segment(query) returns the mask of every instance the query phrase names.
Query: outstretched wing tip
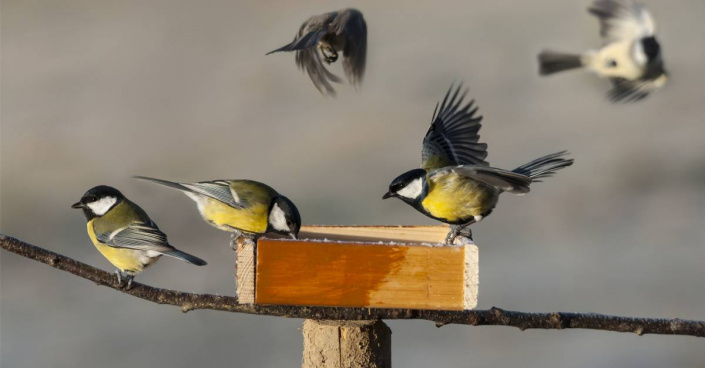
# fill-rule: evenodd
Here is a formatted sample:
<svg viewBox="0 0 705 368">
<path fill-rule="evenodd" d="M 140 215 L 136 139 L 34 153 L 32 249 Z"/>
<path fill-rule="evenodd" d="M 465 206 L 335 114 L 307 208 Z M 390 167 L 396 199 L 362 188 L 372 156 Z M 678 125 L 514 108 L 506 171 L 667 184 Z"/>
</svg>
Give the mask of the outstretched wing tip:
<svg viewBox="0 0 705 368">
<path fill-rule="evenodd" d="M 435 107 L 431 125 L 424 139 L 424 147 L 422 153 L 422 168 L 437 168 L 441 165 L 488 165 L 485 161 L 487 144 L 478 142 L 480 137 L 478 133 L 481 126 L 482 116 L 476 116 L 478 109 L 474 99 L 464 102 L 469 90 L 465 88 L 462 82 L 455 80 L 447 91 L 442 101 L 438 102 Z"/>
</svg>

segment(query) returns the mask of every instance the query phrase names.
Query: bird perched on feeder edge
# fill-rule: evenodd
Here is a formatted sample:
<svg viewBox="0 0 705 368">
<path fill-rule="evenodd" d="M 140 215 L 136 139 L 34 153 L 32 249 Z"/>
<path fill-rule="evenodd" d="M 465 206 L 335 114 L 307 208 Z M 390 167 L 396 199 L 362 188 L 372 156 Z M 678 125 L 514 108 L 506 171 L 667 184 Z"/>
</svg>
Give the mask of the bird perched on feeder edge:
<svg viewBox="0 0 705 368">
<path fill-rule="evenodd" d="M 189 183 L 172 182 L 164 180 L 141 176 L 135 176 L 135 178 L 154 182 L 181 191 L 195 202 L 202 217 L 209 224 L 221 230 L 231 232 L 231 247 L 234 247 L 234 240 L 241 236 L 253 241 L 259 236 L 266 233 L 274 233 L 289 236 L 293 239 L 297 239 L 301 223 L 300 215 L 294 203 L 267 185 L 253 180 L 218 180 Z"/>
<path fill-rule="evenodd" d="M 341 83 L 341 79 L 326 69 L 323 63 L 330 64 L 335 62 L 339 57 L 339 53 L 343 53 L 343 68 L 349 82 L 356 87 L 362 83 L 365 70 L 367 47 L 367 28 L 366 23 L 361 12 L 355 9 L 346 9 L 311 17 L 302 24 L 296 36 L 292 42 L 267 54 L 283 51 L 296 51 L 295 61 L 298 67 L 306 71 L 318 90 L 325 95 L 335 95 L 335 91 L 330 82 Z"/>
<path fill-rule="evenodd" d="M 423 143 L 421 168 L 408 171 L 393 180 L 383 198 L 397 197 L 427 216 L 450 225 L 451 229 L 446 238 L 446 243 L 451 244 L 460 233 L 472 239 L 472 233 L 468 226 L 481 220 L 490 215 L 497 203 L 500 193 L 507 192 L 519 195 L 527 194 L 531 184 L 539 179 L 552 176 L 555 172 L 572 164 L 574 160 L 562 158 L 568 153 L 563 151 L 541 157 L 511 171 L 492 167 L 484 160 L 487 156 L 487 145 L 479 142 L 478 132 L 481 127 L 482 116 L 474 116 L 478 109 L 474 104 L 474 99 L 463 105 L 467 90 L 460 94 L 462 86 L 458 86 L 454 92 L 452 85 L 439 107 L 437 103 L 432 120 L 432 124 L 425 137 Z"/>
<path fill-rule="evenodd" d="M 599 50 L 593 50 L 580 54 L 572 54 L 549 51 L 539 53 L 540 75 L 548 75 L 571 69 L 585 68 L 610 81 L 614 87 L 607 93 L 611 102 L 626 102 L 639 101 L 665 85 L 667 76 L 663 63 L 661 47 L 656 38 L 656 26 L 653 17 L 644 5 L 630 0 L 597 0 L 588 11 L 599 19 L 600 31 L 604 45 Z"/>
<path fill-rule="evenodd" d="M 138 205 L 128 199 L 118 190 L 109 186 L 101 185 L 88 190 L 77 203 L 73 204 L 71 208 L 82 209 L 87 221 L 87 229 L 89 237 L 101 254 L 117 268 L 116 272 L 118 283 L 122 284 L 123 280 L 127 280 L 127 290 L 131 287 L 134 276 L 153 264 L 163 255 L 171 257 L 200 266 L 208 264 L 201 259 L 178 250 L 168 243 L 167 237 Z"/>
</svg>

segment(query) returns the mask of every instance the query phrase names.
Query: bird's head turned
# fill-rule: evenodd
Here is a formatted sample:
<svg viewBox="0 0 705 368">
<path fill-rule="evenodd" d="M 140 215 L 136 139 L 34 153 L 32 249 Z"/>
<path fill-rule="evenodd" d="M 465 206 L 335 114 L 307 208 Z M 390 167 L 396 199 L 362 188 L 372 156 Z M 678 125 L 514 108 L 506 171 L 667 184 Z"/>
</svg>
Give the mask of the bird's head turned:
<svg viewBox="0 0 705 368">
<path fill-rule="evenodd" d="M 282 195 L 275 197 L 270 208 L 268 219 L 268 232 L 272 232 L 284 235 L 289 236 L 293 239 L 298 239 L 298 235 L 301 225 L 301 218 L 298 210 L 292 201 Z"/>
<path fill-rule="evenodd" d="M 84 214 L 88 220 L 93 218 L 102 216 L 124 199 L 123 194 L 115 188 L 104 185 L 100 185 L 88 190 L 81 198 L 79 202 L 75 203 L 70 207 L 83 210 Z"/>
</svg>

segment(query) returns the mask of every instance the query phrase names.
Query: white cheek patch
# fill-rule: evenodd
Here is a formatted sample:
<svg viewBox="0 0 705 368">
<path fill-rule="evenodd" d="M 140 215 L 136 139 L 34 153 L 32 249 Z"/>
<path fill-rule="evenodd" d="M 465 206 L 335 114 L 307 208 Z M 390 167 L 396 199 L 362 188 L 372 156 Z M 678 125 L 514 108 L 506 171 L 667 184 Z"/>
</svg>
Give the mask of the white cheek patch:
<svg viewBox="0 0 705 368">
<path fill-rule="evenodd" d="M 633 55 L 635 63 L 641 66 L 646 65 L 647 61 L 647 57 L 644 51 L 643 46 L 641 42 L 638 41 L 634 43 L 634 47 L 632 51 L 632 55 Z"/>
<path fill-rule="evenodd" d="M 423 188 L 422 178 L 418 178 L 411 181 L 408 185 L 397 192 L 398 195 L 407 198 L 413 199 L 417 198 L 422 194 Z"/>
<path fill-rule="evenodd" d="M 87 205 L 95 215 L 101 216 L 103 215 L 114 206 L 117 201 L 117 197 L 108 196 L 87 204 Z"/>
<path fill-rule="evenodd" d="M 286 221 L 286 217 L 284 211 L 276 203 L 272 209 L 269 216 L 269 222 L 275 230 L 288 232 L 291 231 L 288 226 Z"/>
</svg>

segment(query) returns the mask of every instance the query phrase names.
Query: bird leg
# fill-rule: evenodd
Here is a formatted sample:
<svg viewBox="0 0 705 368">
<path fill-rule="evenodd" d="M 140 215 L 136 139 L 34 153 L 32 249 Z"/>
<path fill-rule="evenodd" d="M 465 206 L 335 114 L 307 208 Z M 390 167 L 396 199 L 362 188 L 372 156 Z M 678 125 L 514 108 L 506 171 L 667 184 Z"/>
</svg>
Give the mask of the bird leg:
<svg viewBox="0 0 705 368">
<path fill-rule="evenodd" d="M 328 45 L 320 44 L 319 43 L 319 47 L 324 57 L 324 61 L 328 64 L 330 64 L 338 60 L 338 54 L 336 50 L 332 47 Z"/>
<path fill-rule="evenodd" d="M 230 247 L 233 251 L 237 251 L 237 240 L 242 236 L 242 232 L 238 230 L 233 229 L 230 236 Z"/>
<path fill-rule="evenodd" d="M 126 290 L 129 290 L 132 286 L 132 282 L 135 276 L 128 273 L 123 273 L 120 269 L 116 269 L 115 273 L 117 278 L 118 285 Z M 126 285 L 123 285 L 123 281 L 127 281 Z"/>
<path fill-rule="evenodd" d="M 468 227 L 476 221 L 471 222 L 466 224 L 458 225 L 450 225 L 450 230 L 445 239 L 445 243 L 450 245 L 454 243 L 455 239 L 459 236 L 463 236 L 469 238 L 467 239 L 473 240 L 472 235 L 472 230 Z"/>
</svg>

